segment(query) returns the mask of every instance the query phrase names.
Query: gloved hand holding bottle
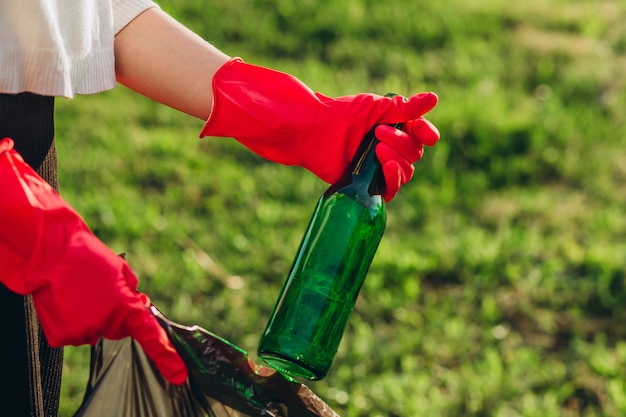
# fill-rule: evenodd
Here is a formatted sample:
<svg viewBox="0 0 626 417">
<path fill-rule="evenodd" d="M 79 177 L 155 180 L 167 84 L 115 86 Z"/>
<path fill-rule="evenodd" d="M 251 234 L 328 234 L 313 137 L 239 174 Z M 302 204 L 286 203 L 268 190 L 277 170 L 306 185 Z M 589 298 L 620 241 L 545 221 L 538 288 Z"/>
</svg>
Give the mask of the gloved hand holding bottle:
<svg viewBox="0 0 626 417">
<path fill-rule="evenodd" d="M 396 195 L 400 187 L 412 178 L 414 170 L 413 164 L 423 156 L 423 145 L 434 145 L 440 137 L 437 129 L 422 116 L 437 104 L 437 96 L 432 93 L 417 94 L 407 99 L 396 95 L 381 96 L 370 94 L 332 98 L 314 92 L 297 79 L 287 74 L 245 63 L 239 59 L 233 59 L 222 66 L 213 77 L 213 110 L 200 136 L 231 136 L 256 153 L 272 161 L 306 168 L 325 181 L 333 184 L 320 199 L 259 345 L 259 356 L 279 371 L 309 379 L 322 379 L 328 371 L 362 284 L 383 232 L 386 216 L 382 199 L 389 201 Z M 385 186 L 378 187 L 377 163 L 379 162 Z"/>
<path fill-rule="evenodd" d="M 167 380 L 174 384 L 183 384 L 187 377 L 187 369 L 163 330 L 150 311 L 150 299 L 137 290 L 138 281 L 128 264 L 94 236 L 82 219 L 21 157 L 13 148 L 13 140 L 6 138 L 0 141 L 0 217 L 4 225 L 0 229 L 0 282 L 13 291 L 22 295 L 31 294 L 45 336 L 51 346 L 95 344 L 100 337 L 115 339 L 131 336 L 137 340 Z"/>
<path fill-rule="evenodd" d="M 297 78 L 285 73 L 245 63 L 237 57 L 220 67 L 213 78 L 213 106 L 211 114 L 200 135 L 232 137 L 256 153 L 270 160 L 284 164 L 301 166 L 309 170 L 326 182 L 333 183 L 340 178 L 351 161 L 365 134 L 377 124 L 376 137 L 380 142 L 375 152 L 382 165 L 386 184 L 385 201 L 392 200 L 401 186 L 412 178 L 414 170 L 413 163 L 419 160 L 423 153 L 423 145 L 434 145 L 439 138 L 439 131 L 422 116 L 436 105 L 438 98 L 434 93 L 421 93 L 406 99 L 400 96 L 388 97 L 365 93 L 352 96 L 332 98 L 314 92 Z M 388 124 L 404 123 L 404 130 L 395 129 Z"/>
</svg>

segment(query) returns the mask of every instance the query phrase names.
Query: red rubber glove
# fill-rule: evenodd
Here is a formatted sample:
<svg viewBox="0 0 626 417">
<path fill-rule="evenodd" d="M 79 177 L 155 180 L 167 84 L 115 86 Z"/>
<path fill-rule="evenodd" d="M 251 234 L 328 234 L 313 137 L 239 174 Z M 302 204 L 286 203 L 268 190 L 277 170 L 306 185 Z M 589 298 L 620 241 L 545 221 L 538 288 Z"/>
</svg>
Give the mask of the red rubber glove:
<svg viewBox="0 0 626 417">
<path fill-rule="evenodd" d="M 380 125 L 375 131 L 380 143 L 376 151 L 383 168 L 387 189 L 384 197 L 388 201 L 394 197 L 400 187 L 412 178 L 414 169 L 412 164 L 420 159 L 423 153 L 423 145 L 433 145 L 439 138 L 439 131 L 422 116 L 436 105 L 438 98 L 434 93 L 417 94 L 407 99 L 397 96 L 391 98 L 370 94 L 332 98 L 316 93 L 296 78 L 284 73 L 244 63 L 240 58 L 235 58 L 223 65 L 216 73 L 213 79 L 214 105 L 210 116 L 199 136 L 212 136 L 233 137 L 254 152 L 272 161 L 288 165 L 299 165 L 309 170 L 328 183 L 332 183 L 339 179 L 348 166 L 365 135 L 375 124 L 406 123 L 403 131 Z"/>
<path fill-rule="evenodd" d="M 80 216 L 33 170 L 28 166 L 13 148 L 13 140 L 6 138 L 0 141 L 0 276 L 0 281 L 13 291 L 22 295 L 31 294 L 44 333 L 51 346 L 95 344 L 100 337 L 118 339 L 130 336 L 136 339 L 167 380 L 174 384 L 183 384 L 187 377 L 187 369 L 162 328 L 150 311 L 151 302 L 147 296 L 137 291 L 137 279 L 126 261 L 112 252 L 92 234 Z"/>
</svg>

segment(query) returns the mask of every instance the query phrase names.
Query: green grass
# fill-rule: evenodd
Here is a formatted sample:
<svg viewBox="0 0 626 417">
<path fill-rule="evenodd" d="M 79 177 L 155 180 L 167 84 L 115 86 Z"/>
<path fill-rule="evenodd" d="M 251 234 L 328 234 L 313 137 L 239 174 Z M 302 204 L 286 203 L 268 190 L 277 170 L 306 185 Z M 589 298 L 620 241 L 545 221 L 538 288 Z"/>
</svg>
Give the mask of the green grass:
<svg viewBox="0 0 626 417">
<path fill-rule="evenodd" d="M 308 385 L 344 416 L 620 416 L 626 414 L 626 278 L 626 111 L 626 6 L 620 1 L 529 0 L 519 3 L 500 0 L 429 2 L 418 0 L 227 1 L 163 0 L 162 7 L 229 54 L 292 73 L 326 95 L 395 91 L 404 95 L 426 90 L 438 92 L 441 104 L 428 116 L 440 128 L 442 139 L 416 167 L 415 178 L 388 207 L 388 227 L 328 378 Z M 123 252 L 139 276 L 141 287 L 171 319 L 186 324 L 199 324 L 253 353 L 316 201 L 327 186 L 307 172 L 266 162 L 229 139 L 196 139 L 203 123 L 151 102 L 120 87 L 108 93 L 57 101 L 57 128 L 62 194 L 84 217 L 97 235 L 115 251 Z M 67 348 L 61 416 L 70 416 L 80 403 L 87 376 L 88 348 Z"/>
</svg>

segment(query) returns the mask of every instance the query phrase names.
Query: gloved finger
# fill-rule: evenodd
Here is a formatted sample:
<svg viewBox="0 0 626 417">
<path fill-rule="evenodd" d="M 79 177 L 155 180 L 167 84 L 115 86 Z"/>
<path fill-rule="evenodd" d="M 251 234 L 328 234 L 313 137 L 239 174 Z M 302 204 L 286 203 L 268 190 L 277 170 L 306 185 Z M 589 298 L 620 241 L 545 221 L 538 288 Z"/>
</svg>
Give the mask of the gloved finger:
<svg viewBox="0 0 626 417">
<path fill-rule="evenodd" d="M 411 163 L 418 161 L 423 156 L 423 145 L 418 139 L 401 130 L 388 125 L 378 125 L 375 130 L 375 137 L 379 140 L 380 144 L 384 144 L 397 152 L 398 156 L 389 155 L 389 157 L 401 158 L 405 159 Z"/>
<path fill-rule="evenodd" d="M 376 149 L 376 154 L 381 164 L 385 181 L 385 192 L 383 196 L 388 203 L 397 193 L 402 185 L 410 181 L 413 175 L 414 171 L 413 165 L 399 154 L 392 148 L 383 143 L 379 143 Z"/>
<path fill-rule="evenodd" d="M 13 149 L 13 143 L 12 139 L 6 137 L 0 140 L 0 154 L 1 154 L 12 149 Z"/>
<path fill-rule="evenodd" d="M 165 331 L 159 324 L 155 317 L 149 310 L 150 302 L 145 294 L 138 294 L 144 300 L 143 303 L 146 307 L 131 312 L 127 318 L 127 326 L 129 335 L 135 339 L 141 346 L 148 357 L 153 361 L 155 365 L 165 378 L 171 383 L 175 385 L 180 385 L 184 383 L 188 376 L 188 371 L 183 361 L 171 343 Z"/>
<path fill-rule="evenodd" d="M 412 137 L 416 139 L 423 144 L 429 146 L 433 146 L 440 138 L 440 133 L 436 127 L 431 122 L 424 118 L 420 117 L 420 118 L 410 120 L 404 124 L 403 129 L 406 132 Z"/>
<path fill-rule="evenodd" d="M 419 118 L 435 107 L 438 101 L 438 96 L 432 92 L 422 93 L 414 95 L 407 99 L 398 95 L 391 97 L 388 102 L 384 103 L 387 107 L 380 115 L 377 122 L 391 124 L 395 123 L 406 122 L 410 120 Z"/>
<path fill-rule="evenodd" d="M 386 202 L 388 202 L 395 197 L 398 192 L 401 185 L 401 178 L 402 172 L 399 166 L 393 161 L 389 161 L 382 165 L 383 167 L 385 183 L 385 190 L 383 194 L 383 197 Z"/>
</svg>

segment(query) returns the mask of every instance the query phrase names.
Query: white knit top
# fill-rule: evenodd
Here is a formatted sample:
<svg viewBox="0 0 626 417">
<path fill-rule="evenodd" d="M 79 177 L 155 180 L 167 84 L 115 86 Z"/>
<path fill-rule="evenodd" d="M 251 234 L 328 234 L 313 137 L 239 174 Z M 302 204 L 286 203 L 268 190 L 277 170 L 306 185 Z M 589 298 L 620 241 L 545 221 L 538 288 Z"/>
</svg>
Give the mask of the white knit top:
<svg viewBox="0 0 626 417">
<path fill-rule="evenodd" d="M 156 5 L 150 0 L 0 0 L 0 93 L 30 92 L 42 95 L 71 97 L 76 94 L 90 94 L 110 89 L 115 86 L 114 35 L 143 11 Z"/>
</svg>

